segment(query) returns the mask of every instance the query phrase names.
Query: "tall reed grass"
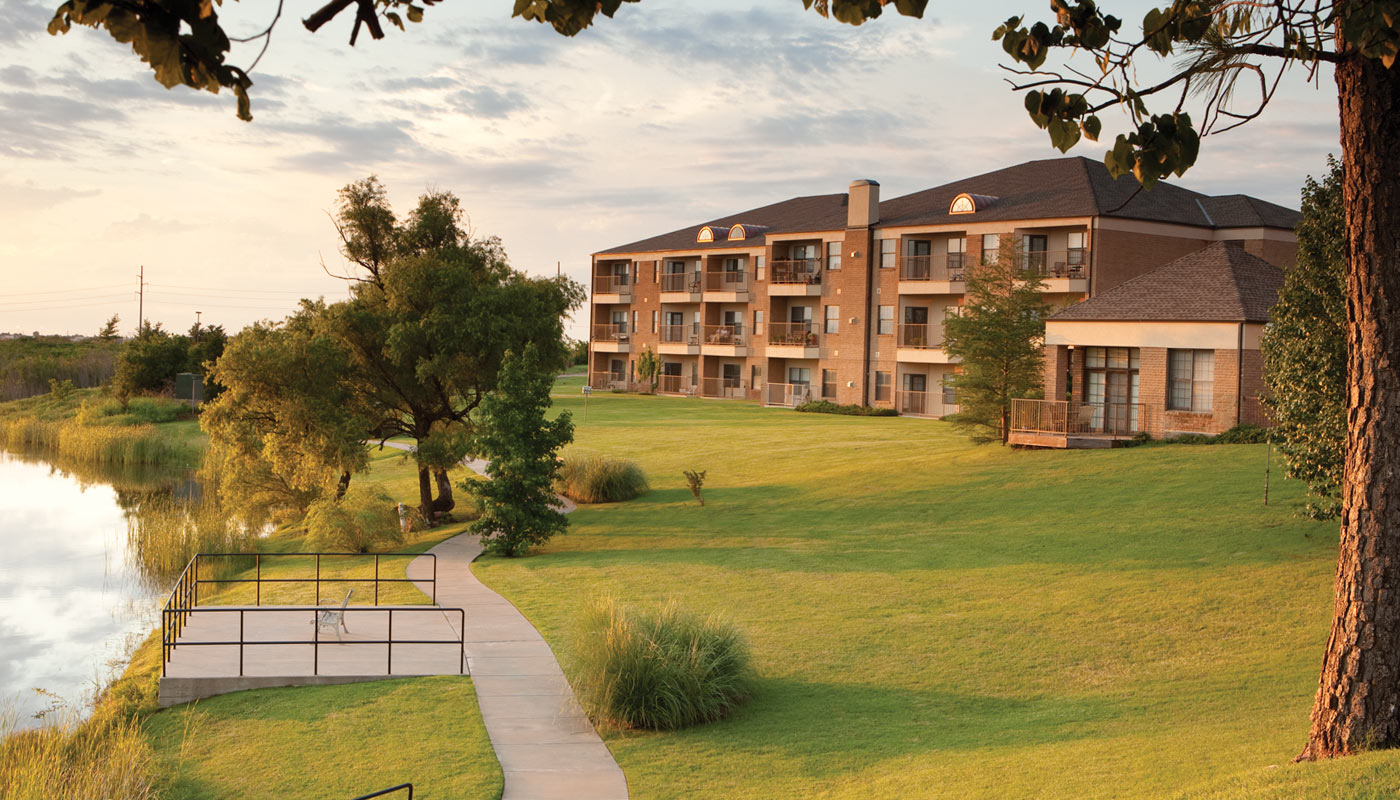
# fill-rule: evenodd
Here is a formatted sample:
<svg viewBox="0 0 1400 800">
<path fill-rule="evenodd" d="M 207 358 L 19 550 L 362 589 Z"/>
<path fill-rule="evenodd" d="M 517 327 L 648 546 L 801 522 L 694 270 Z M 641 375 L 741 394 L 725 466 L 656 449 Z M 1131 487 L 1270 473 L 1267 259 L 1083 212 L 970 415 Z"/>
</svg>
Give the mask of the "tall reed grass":
<svg viewBox="0 0 1400 800">
<path fill-rule="evenodd" d="M 19 417 L 0 421 L 0 447 L 12 450 L 42 450 L 62 458 L 114 465 L 195 464 L 200 460 L 201 450 L 197 445 L 168 436 L 152 424 L 112 425 L 85 425 L 76 420 L 60 421 L 44 420 L 34 417 Z"/>
<path fill-rule="evenodd" d="M 628 460 L 586 455 L 570 455 L 563 460 L 556 483 L 557 490 L 574 501 L 584 503 L 604 503 L 630 500 L 647 491 L 649 487 L 644 474 L 636 463 Z"/>
<path fill-rule="evenodd" d="M 753 675 L 748 647 L 742 635 L 733 625 L 716 616 L 701 617 L 682 609 L 672 601 L 655 610 L 641 610 L 609 598 L 596 602 L 581 619 L 576 635 L 577 689 L 586 708 L 594 719 L 622 727 L 669 730 L 719 719 L 727 715 L 750 696 Z"/>
<path fill-rule="evenodd" d="M 254 553 L 262 531 L 231 518 L 215 500 L 207 498 L 201 501 L 186 502 L 162 496 L 145 499 L 127 515 L 127 533 L 129 547 L 146 579 L 154 586 L 164 586 L 177 576 L 197 553 Z M 234 571 L 242 566 L 237 559 L 221 559 L 214 562 L 214 568 L 221 572 Z M 223 577 L 212 574 L 206 577 Z"/>
<path fill-rule="evenodd" d="M 97 800 L 152 800 L 160 796 L 161 773 L 155 754 L 143 734 L 138 720 L 122 714 L 100 709 L 89 719 L 83 721 L 76 710 L 64 707 L 41 728 L 19 728 L 19 715 L 12 705 L 0 711 L 0 796 L 6 800 L 53 800 L 57 798 L 77 798 Z"/>
</svg>

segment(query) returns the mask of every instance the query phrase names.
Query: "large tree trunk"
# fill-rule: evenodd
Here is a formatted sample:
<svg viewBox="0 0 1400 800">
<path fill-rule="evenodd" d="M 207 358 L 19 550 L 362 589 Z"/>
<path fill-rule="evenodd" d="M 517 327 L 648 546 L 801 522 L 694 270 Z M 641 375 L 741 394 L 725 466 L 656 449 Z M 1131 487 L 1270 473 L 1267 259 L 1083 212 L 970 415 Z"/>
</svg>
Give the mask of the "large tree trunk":
<svg viewBox="0 0 1400 800">
<path fill-rule="evenodd" d="M 1400 212 L 1400 66 L 1387 70 L 1379 60 L 1354 57 L 1336 68 L 1344 161 L 1343 183 L 1348 245 L 1348 430 L 1345 457 L 1340 551 L 1335 588 L 1334 616 L 1312 715 L 1312 731 L 1299 760 L 1323 758 L 1400 745 L 1400 374 Z"/>
<path fill-rule="evenodd" d="M 419 509 L 427 526 L 433 526 L 435 519 L 433 506 L 432 485 L 431 475 L 428 467 L 420 464 L 418 468 L 418 473 L 420 496 L 420 504 Z"/>
<path fill-rule="evenodd" d="M 433 510 L 439 513 L 445 513 L 451 511 L 455 506 L 452 487 L 446 469 L 434 468 L 434 475 L 438 490 L 438 497 L 433 502 Z"/>
</svg>

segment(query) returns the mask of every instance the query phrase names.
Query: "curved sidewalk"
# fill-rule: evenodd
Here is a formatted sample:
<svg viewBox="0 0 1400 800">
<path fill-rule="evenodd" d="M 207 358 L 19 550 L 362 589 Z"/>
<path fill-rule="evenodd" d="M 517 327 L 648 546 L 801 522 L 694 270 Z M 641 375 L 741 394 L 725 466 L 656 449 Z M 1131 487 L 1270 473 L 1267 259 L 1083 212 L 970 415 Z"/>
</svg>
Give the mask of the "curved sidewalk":
<svg viewBox="0 0 1400 800">
<path fill-rule="evenodd" d="M 460 607 L 466 610 L 465 651 L 485 726 L 504 773 L 504 800 L 627 800 L 625 776 L 578 703 L 547 643 L 535 628 L 509 601 L 480 583 L 470 569 L 470 563 L 483 552 L 476 535 L 461 534 L 430 549 L 438 558 L 437 602 L 444 607 Z M 421 577 L 430 568 L 427 559 L 417 559 L 409 564 L 409 578 Z M 468 467 L 480 473 L 484 463 L 467 463 Z M 565 512 L 574 510 L 573 504 L 565 500 Z"/>
</svg>

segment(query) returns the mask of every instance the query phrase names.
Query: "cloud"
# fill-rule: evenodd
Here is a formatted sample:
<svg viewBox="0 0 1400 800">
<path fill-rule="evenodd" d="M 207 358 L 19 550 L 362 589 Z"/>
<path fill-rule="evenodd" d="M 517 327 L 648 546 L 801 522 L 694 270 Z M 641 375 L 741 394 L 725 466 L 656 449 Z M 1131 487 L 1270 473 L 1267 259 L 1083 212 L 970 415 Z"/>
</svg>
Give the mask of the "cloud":
<svg viewBox="0 0 1400 800">
<path fill-rule="evenodd" d="M 68 97 L 32 92 L 2 92 L 0 96 L 0 153 L 16 157 L 31 158 L 49 158 L 70 152 L 69 145 L 88 138 L 83 128 L 90 123 L 112 123 L 123 119 L 124 115 L 118 110 Z"/>
<path fill-rule="evenodd" d="M 0 44 L 9 45 L 17 44 L 25 39 L 36 36 L 44 32 L 49 21 L 53 15 L 52 9 L 43 3 L 24 0 L 8 0 L 5 4 L 5 15 L 4 24 L 0 26 Z"/>
<path fill-rule="evenodd" d="M 76 189 L 62 186 L 44 187 L 37 185 L 30 179 L 21 184 L 11 183 L 0 183 L 0 208 L 8 214 L 39 212 L 75 200 L 97 195 L 101 191 L 94 189 Z"/>
<path fill-rule="evenodd" d="M 465 88 L 449 95 L 446 99 L 452 109 L 476 118 L 493 119 L 501 119 L 521 111 L 528 110 L 532 105 L 525 94 L 514 88 L 499 90 L 490 86 L 483 85 L 472 88 Z"/>
<path fill-rule="evenodd" d="M 362 123 L 330 119 L 316 122 L 282 122 L 266 124 L 265 130 L 307 139 L 312 144 L 295 155 L 284 157 L 283 161 L 286 165 L 307 171 L 342 175 L 349 171 L 362 171 L 388 162 L 420 160 L 425 161 L 441 155 L 423 145 L 410 133 L 415 127 L 413 122 L 401 118 Z"/>
</svg>

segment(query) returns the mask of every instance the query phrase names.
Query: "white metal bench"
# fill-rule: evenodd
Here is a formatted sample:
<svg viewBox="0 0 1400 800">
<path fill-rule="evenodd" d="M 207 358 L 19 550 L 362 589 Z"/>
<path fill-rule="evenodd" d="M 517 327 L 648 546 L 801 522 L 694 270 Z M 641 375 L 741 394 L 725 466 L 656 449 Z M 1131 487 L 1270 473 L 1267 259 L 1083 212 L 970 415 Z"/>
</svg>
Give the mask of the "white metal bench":
<svg viewBox="0 0 1400 800">
<path fill-rule="evenodd" d="M 336 634 L 338 642 L 342 640 L 341 631 L 349 633 L 344 618 L 348 603 L 353 593 L 353 589 L 349 589 L 339 608 L 330 607 L 318 609 L 315 620 L 311 621 L 321 630 L 325 630 L 328 626 Z M 329 605 L 334 600 L 323 600 L 318 600 L 319 605 Z"/>
</svg>

